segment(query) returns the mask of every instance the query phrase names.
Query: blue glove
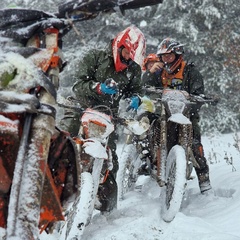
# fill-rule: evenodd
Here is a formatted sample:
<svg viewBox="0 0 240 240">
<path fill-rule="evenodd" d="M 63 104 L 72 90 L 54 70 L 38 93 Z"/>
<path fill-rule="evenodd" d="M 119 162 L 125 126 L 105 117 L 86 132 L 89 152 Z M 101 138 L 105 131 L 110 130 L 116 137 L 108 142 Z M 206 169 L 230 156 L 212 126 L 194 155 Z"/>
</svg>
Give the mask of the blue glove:
<svg viewBox="0 0 240 240">
<path fill-rule="evenodd" d="M 131 97 L 131 100 L 129 106 L 128 105 L 127 111 L 129 111 L 131 109 L 137 111 L 138 108 L 141 103 L 141 101 L 139 97 L 138 96 L 135 96 Z"/>
<path fill-rule="evenodd" d="M 111 78 L 108 79 L 103 83 L 100 84 L 100 90 L 103 94 L 107 94 L 112 95 L 117 93 L 118 91 L 116 82 Z"/>
</svg>

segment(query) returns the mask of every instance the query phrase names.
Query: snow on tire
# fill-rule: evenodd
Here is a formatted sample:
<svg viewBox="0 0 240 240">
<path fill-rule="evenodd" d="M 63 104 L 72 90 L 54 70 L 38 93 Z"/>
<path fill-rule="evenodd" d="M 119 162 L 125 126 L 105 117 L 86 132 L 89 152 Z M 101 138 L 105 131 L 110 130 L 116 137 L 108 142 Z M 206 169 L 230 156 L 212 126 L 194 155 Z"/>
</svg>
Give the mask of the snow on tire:
<svg viewBox="0 0 240 240">
<path fill-rule="evenodd" d="M 124 148 L 121 154 L 121 157 L 119 163 L 119 169 L 117 173 L 118 193 L 118 198 L 119 200 L 123 200 L 126 193 L 131 190 L 133 186 L 137 179 L 137 169 L 138 169 L 140 165 L 140 161 L 138 158 L 136 149 L 135 145 L 131 144 L 127 144 Z"/>
<path fill-rule="evenodd" d="M 81 190 L 80 194 L 75 201 L 75 202 L 72 207 L 70 214 L 67 219 L 67 224 L 66 235 L 65 239 L 70 240 L 80 240 L 85 228 L 89 223 L 92 215 L 92 211 L 94 203 L 93 199 L 93 192 L 94 186 L 93 179 L 91 174 L 87 172 L 83 172 L 81 175 Z"/>
<path fill-rule="evenodd" d="M 166 177 L 167 181 L 166 185 L 163 189 L 162 194 L 162 209 L 161 215 L 163 220 L 167 222 L 168 222 L 172 221 L 178 212 L 179 212 L 183 197 L 185 187 L 186 183 L 186 158 L 184 149 L 180 146 L 179 145 L 175 145 L 170 151 L 167 158 L 166 167 Z"/>
</svg>

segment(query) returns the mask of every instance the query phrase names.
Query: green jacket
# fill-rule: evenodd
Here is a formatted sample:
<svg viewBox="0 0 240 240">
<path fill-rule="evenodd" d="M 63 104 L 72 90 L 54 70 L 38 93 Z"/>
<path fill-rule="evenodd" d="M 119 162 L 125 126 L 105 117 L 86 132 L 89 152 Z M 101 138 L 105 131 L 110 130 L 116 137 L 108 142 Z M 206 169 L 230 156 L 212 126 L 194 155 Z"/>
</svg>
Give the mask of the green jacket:
<svg viewBox="0 0 240 240">
<path fill-rule="evenodd" d="M 112 43 L 110 43 L 108 47 L 104 50 L 91 50 L 83 59 L 79 65 L 79 67 L 76 72 L 75 77 L 77 80 L 73 87 L 73 91 L 78 99 L 80 100 L 83 107 L 91 107 L 99 105 L 104 105 L 109 106 L 116 114 L 118 110 L 119 102 L 121 97 L 130 97 L 134 94 L 142 94 L 141 69 L 139 65 L 134 62 L 127 68 L 124 70 L 117 73 L 115 69 L 113 56 L 112 51 Z M 94 86 L 98 82 L 104 83 L 107 78 L 113 78 L 117 84 L 119 90 L 117 96 L 106 95 L 97 93 Z"/>
</svg>

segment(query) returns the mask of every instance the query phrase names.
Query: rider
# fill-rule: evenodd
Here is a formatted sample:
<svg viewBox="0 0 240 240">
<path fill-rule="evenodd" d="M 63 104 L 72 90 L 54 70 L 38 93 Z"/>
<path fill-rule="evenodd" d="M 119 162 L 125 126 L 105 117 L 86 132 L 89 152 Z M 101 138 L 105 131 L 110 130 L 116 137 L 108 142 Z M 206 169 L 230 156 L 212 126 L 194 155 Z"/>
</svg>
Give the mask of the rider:
<svg viewBox="0 0 240 240">
<path fill-rule="evenodd" d="M 189 63 L 184 61 L 183 57 L 184 51 L 183 44 L 181 44 L 177 41 L 171 38 L 167 38 L 162 41 L 158 47 L 157 54 L 161 62 L 155 62 L 152 67 L 143 74 L 142 79 L 144 85 L 148 85 L 163 88 L 169 87 L 171 88 L 184 90 L 191 94 L 197 95 L 204 94 L 204 85 L 203 78 L 199 71 L 196 68 L 193 63 Z M 200 167 L 195 169 L 198 179 L 201 193 L 202 193 L 211 189 L 211 186 L 209 176 L 209 167 L 206 160 L 204 156 L 203 147 L 201 141 L 201 135 L 199 123 L 199 114 L 200 106 L 196 106 L 191 112 L 191 116 L 190 119 L 192 123 L 193 129 L 193 152 L 196 159 Z"/>
<path fill-rule="evenodd" d="M 95 49 L 85 55 L 75 76 L 77 81 L 73 86 L 73 91 L 83 107 L 92 107 L 100 105 L 104 105 L 110 107 L 114 116 L 117 116 L 119 105 L 119 100 L 123 97 L 132 99 L 130 106 L 131 108 L 138 107 L 139 104 L 138 97 L 134 97 L 135 94 L 139 94 L 142 92 L 141 77 L 141 67 L 144 57 L 146 47 L 145 38 L 142 32 L 135 26 L 131 26 L 117 34 L 115 38 L 111 40 L 109 44 L 105 50 Z M 98 194 L 101 205 L 99 210 L 102 212 L 110 211 L 117 206 L 117 184 L 115 180 L 118 167 L 118 158 L 116 152 L 117 133 L 113 132 L 110 136 L 109 145 L 112 151 L 113 159 L 113 167 L 106 182 L 100 186 Z M 76 135 L 79 127 L 79 118 L 75 115 L 72 119 L 71 126 L 76 126 L 67 129 L 74 135 Z"/>
</svg>

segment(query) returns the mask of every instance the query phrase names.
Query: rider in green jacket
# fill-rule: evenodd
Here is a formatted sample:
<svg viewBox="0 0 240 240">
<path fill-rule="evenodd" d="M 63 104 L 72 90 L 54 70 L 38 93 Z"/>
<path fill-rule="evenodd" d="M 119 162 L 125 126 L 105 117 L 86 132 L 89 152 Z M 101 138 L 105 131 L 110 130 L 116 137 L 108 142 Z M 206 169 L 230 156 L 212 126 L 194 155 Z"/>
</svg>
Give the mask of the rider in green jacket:
<svg viewBox="0 0 240 240">
<path fill-rule="evenodd" d="M 72 89 L 76 97 L 83 108 L 92 107 L 100 105 L 108 106 L 112 111 L 114 116 L 118 115 L 119 102 L 121 98 L 130 98 L 130 108 L 137 108 L 140 103 L 139 98 L 134 95 L 142 94 L 141 73 L 141 66 L 144 58 L 146 45 L 143 33 L 136 26 L 130 26 L 118 34 L 117 35 L 104 50 L 96 49 L 89 51 L 83 58 L 75 74 L 76 81 Z M 100 209 L 102 212 L 111 210 L 116 207 L 117 201 L 117 185 L 115 180 L 118 167 L 118 158 L 116 152 L 116 145 L 117 135 L 114 131 L 110 136 L 109 141 L 109 145 L 112 151 L 113 159 L 113 168 L 109 175 L 108 180 L 99 189 L 98 194 L 102 205 Z M 76 135 L 79 127 L 79 118 L 75 116 L 72 120 L 69 130 L 72 135 Z"/>
</svg>

